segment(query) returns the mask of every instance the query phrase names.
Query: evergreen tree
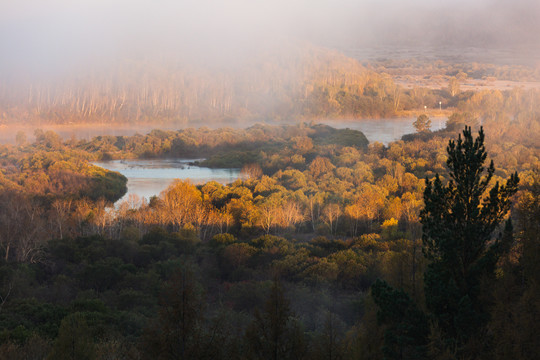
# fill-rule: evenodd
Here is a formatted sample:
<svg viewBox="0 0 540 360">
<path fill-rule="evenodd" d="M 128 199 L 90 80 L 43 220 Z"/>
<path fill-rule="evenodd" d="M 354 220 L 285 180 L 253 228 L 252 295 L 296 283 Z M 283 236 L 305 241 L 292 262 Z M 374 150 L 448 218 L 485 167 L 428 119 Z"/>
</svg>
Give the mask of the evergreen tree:
<svg viewBox="0 0 540 360">
<path fill-rule="evenodd" d="M 421 311 L 410 297 L 402 290 L 396 290 L 383 281 L 377 280 L 371 288 L 373 298 L 379 307 L 379 311 L 377 315 L 378 322 L 386 325 L 384 336 L 384 345 L 382 349 L 385 359 L 426 359 L 427 342 L 429 331 L 429 324 L 426 315 Z"/>
<path fill-rule="evenodd" d="M 427 180 L 424 195 L 425 208 L 421 213 L 421 222 L 423 226 L 423 251 L 429 263 L 424 276 L 426 305 L 440 334 L 443 347 L 455 356 L 460 356 L 468 351 L 471 356 L 471 346 L 478 349 L 480 336 L 489 318 L 487 301 L 481 295 L 481 279 L 494 278 L 495 265 L 505 248 L 500 240 L 494 240 L 491 235 L 511 208 L 510 197 L 515 194 L 519 180 L 517 173 L 512 175 L 505 185 L 496 184 L 487 192 L 495 169 L 492 161 L 484 177 L 484 165 L 487 155 L 484 144 L 484 133 L 482 127 L 477 138 L 473 139 L 470 127 L 466 127 L 456 142 L 451 140 L 447 148 L 450 180 L 445 187 L 437 174 L 434 181 Z"/>
<path fill-rule="evenodd" d="M 485 174 L 484 162 L 487 156 L 484 145 L 484 135 L 482 127 L 477 138 L 473 139 L 470 127 L 465 127 L 462 139 L 460 135 L 456 143 L 451 140 L 447 148 L 450 181 L 444 186 L 438 174 L 433 181 L 426 180 L 424 196 L 425 207 L 421 212 L 420 216 L 423 227 L 423 252 L 429 263 L 424 274 L 424 289 L 427 314 L 423 313 L 404 291 L 392 289 L 387 283 L 378 280 L 372 287 L 372 297 L 379 307 L 378 320 L 386 325 L 383 352 L 386 359 L 422 358 L 428 356 L 432 358 L 477 358 L 486 351 L 487 341 L 484 335 L 489 318 L 490 305 L 483 283 L 495 280 L 495 266 L 498 260 L 510 247 L 512 228 L 509 220 L 502 238 L 494 239 L 492 235 L 512 206 L 510 199 L 516 192 L 519 179 L 514 173 L 504 185 L 495 184 L 488 191 L 495 169 L 492 161 Z M 428 319 L 432 321 L 431 334 L 428 330 Z M 428 333 L 431 341 L 428 346 Z"/>
</svg>

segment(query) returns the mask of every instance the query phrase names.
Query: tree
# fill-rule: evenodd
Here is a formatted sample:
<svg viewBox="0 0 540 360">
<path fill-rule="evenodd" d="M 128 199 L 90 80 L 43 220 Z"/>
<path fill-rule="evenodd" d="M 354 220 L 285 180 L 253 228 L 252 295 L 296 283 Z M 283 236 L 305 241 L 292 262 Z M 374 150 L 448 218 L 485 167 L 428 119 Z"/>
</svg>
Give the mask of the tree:
<svg viewBox="0 0 540 360">
<path fill-rule="evenodd" d="M 370 230 L 374 219 L 378 218 L 379 214 L 383 207 L 388 193 L 386 190 L 376 185 L 367 184 L 363 184 L 359 189 L 357 198 L 355 200 L 355 204 L 362 210 L 361 215 L 365 220 Z"/>
<path fill-rule="evenodd" d="M 446 125 L 446 131 L 459 131 L 465 126 L 469 126 L 473 128 L 473 129 L 478 128 L 478 121 L 472 113 L 465 112 L 467 113 L 454 113 L 449 116 Z"/>
<path fill-rule="evenodd" d="M 428 321 L 426 316 L 403 290 L 395 290 L 384 281 L 378 280 L 373 284 L 371 289 L 373 298 L 379 307 L 377 315 L 378 322 L 386 325 L 384 336 L 384 345 L 382 350 L 386 359 L 422 359 L 426 358 L 427 343 L 426 339 L 429 332 L 429 328 Z"/>
<path fill-rule="evenodd" d="M 309 166 L 309 170 L 313 178 L 318 178 L 323 175 L 327 174 L 332 173 L 335 168 L 335 167 L 328 158 L 319 156 L 317 156 L 312 162 Z"/>
<path fill-rule="evenodd" d="M 202 200 L 201 192 L 188 180 L 187 181 L 177 180 L 165 191 L 163 198 L 164 205 L 170 221 L 177 230 L 188 224 L 193 223 L 197 206 L 201 204 Z"/>
<path fill-rule="evenodd" d="M 336 203 L 329 203 L 323 210 L 323 215 L 329 228 L 330 232 L 330 234 L 335 234 L 336 231 L 337 233 L 338 227 L 338 223 L 340 215 L 341 217 L 342 211 L 340 205 Z"/>
<path fill-rule="evenodd" d="M 202 337 L 203 307 L 205 303 L 204 298 L 190 272 L 178 270 L 170 279 L 160 298 L 159 317 L 155 323 L 146 330 L 142 337 L 141 350 L 147 358 L 162 359 L 186 359 L 197 358 L 203 351 Z"/>
<path fill-rule="evenodd" d="M 386 282 L 378 281 L 372 287 L 372 297 L 379 307 L 378 318 L 386 325 L 384 352 L 386 358 L 420 358 L 428 355 L 433 358 L 476 358 L 487 352 L 488 341 L 486 328 L 488 323 L 491 297 L 485 284 L 493 283 L 495 279 L 495 266 L 499 259 L 509 248 L 509 222 L 504 236 L 494 239 L 493 234 L 510 209 L 512 196 L 516 193 L 519 180 L 517 173 L 510 176 L 505 185 L 494 184 L 488 192 L 495 169 L 492 161 L 484 177 L 484 165 L 487 155 L 484 145 L 484 135 L 482 127 L 477 138 L 473 139 L 470 127 L 465 127 L 463 138 L 459 136 L 457 142 L 451 140 L 447 148 L 448 158 L 447 163 L 450 179 L 445 186 L 438 174 L 433 181 L 426 180 L 424 195 L 425 206 L 419 215 L 423 228 L 423 253 L 429 263 L 424 274 L 424 285 L 425 303 L 428 313 L 423 313 L 404 291 L 392 289 Z M 431 319 L 431 334 L 428 342 L 427 319 Z"/>
<path fill-rule="evenodd" d="M 498 359 L 532 359 L 537 357 L 540 352 L 540 343 L 536 340 L 540 331 L 540 235 L 540 174 L 536 173 L 533 179 L 533 184 L 528 188 L 522 189 L 517 206 L 516 227 L 517 240 L 510 252 L 501 259 L 498 279 L 494 293 L 494 302 L 490 330 L 494 335 L 494 357 Z M 503 237 L 513 235 L 506 228 Z"/>
<path fill-rule="evenodd" d="M 459 136 L 457 142 L 451 140 L 447 148 L 450 180 L 445 187 L 438 175 L 433 181 L 426 180 L 426 188 L 424 194 L 425 207 L 421 212 L 420 217 L 423 228 L 423 252 L 429 263 L 424 276 L 426 305 L 440 334 L 443 350 L 459 356 L 468 352 L 471 357 L 475 355 L 469 347 L 474 342 L 476 347 L 480 342 L 480 336 L 489 318 L 487 300 L 482 295 L 481 280 L 494 278 L 495 265 L 505 249 L 500 239 L 493 239 L 492 234 L 511 208 L 511 197 L 516 193 L 519 180 L 517 173 L 513 174 L 503 186 L 497 183 L 488 191 L 495 169 L 492 161 L 484 177 L 484 165 L 487 155 L 484 145 L 484 133 L 482 127 L 477 138 L 473 139 L 470 127 L 465 127 L 463 138 Z"/>
<path fill-rule="evenodd" d="M 455 77 L 451 77 L 453 78 L 450 78 L 448 86 L 448 93 L 453 97 L 459 93 L 460 91 L 460 84 L 459 80 Z"/>
<path fill-rule="evenodd" d="M 259 179 L 263 176 L 263 172 L 259 164 L 253 163 L 249 163 L 251 164 L 245 164 L 242 168 L 240 173 L 242 178 L 247 179 Z"/>
<path fill-rule="evenodd" d="M 429 118 L 426 114 L 421 114 L 413 124 L 413 125 L 416 129 L 416 131 L 420 133 L 422 132 L 426 132 L 430 131 L 431 124 L 431 120 Z"/>
<path fill-rule="evenodd" d="M 290 309 L 289 301 L 285 297 L 281 286 L 277 280 L 275 280 L 272 287 L 269 298 L 265 304 L 263 311 L 256 310 L 255 314 L 255 318 L 246 331 L 246 340 L 253 359 L 267 359 L 271 360 L 286 359 L 297 359 L 302 357 L 305 352 L 304 337 L 302 332 L 294 318 L 294 314 Z"/>
<path fill-rule="evenodd" d="M 327 312 L 325 319 L 324 326 L 320 334 L 314 338 L 313 346 L 309 358 L 317 360 L 340 360 L 345 358 L 345 348 L 343 338 L 343 329 L 345 324 L 333 313 Z"/>
<path fill-rule="evenodd" d="M 62 239 L 65 232 L 64 226 L 68 219 L 71 211 L 72 205 L 72 200 L 68 199 L 64 200 L 60 199 L 56 199 L 51 206 L 52 213 L 51 217 L 56 223 L 58 227 L 58 234 L 60 239 Z"/>
<path fill-rule="evenodd" d="M 67 360 L 86 359 L 94 359 L 95 345 L 91 336 L 88 326 L 84 317 L 81 313 L 75 313 L 68 316 L 62 320 L 54 346 L 52 351 L 49 355 L 48 359 L 63 359 Z"/>
</svg>

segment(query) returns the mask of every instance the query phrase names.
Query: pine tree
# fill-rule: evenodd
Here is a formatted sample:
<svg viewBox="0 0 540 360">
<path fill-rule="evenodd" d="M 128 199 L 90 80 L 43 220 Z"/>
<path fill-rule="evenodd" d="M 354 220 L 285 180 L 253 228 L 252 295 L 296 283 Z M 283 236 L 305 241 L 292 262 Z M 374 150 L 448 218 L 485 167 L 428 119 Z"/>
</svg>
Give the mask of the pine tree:
<svg viewBox="0 0 540 360">
<path fill-rule="evenodd" d="M 402 290 L 395 290 L 384 281 L 378 280 L 373 285 L 371 289 L 373 298 L 379 307 L 377 318 L 378 322 L 386 325 L 384 336 L 384 345 L 382 349 L 385 359 L 426 359 L 427 340 L 429 332 L 429 324 L 426 315 L 421 311 L 410 297 Z"/>
<path fill-rule="evenodd" d="M 434 181 L 427 180 L 424 195 L 425 208 L 421 213 L 421 222 L 423 226 L 423 251 L 429 263 L 424 276 L 426 305 L 440 334 L 443 346 L 453 354 L 460 355 L 468 350 L 464 349 L 478 340 L 489 318 L 488 306 L 481 294 L 481 279 L 494 277 L 495 265 L 505 248 L 500 240 L 494 240 L 492 235 L 511 207 L 510 197 L 515 194 L 519 180 L 517 173 L 512 175 L 504 186 L 497 183 L 488 191 L 495 169 L 492 161 L 484 177 L 484 165 L 487 155 L 484 144 L 484 133 L 482 127 L 477 138 L 473 139 L 470 127 L 466 127 L 456 142 L 451 140 L 447 148 L 450 180 L 445 187 L 437 174 Z"/>
<path fill-rule="evenodd" d="M 383 281 L 376 281 L 371 290 L 374 301 L 379 307 L 378 320 L 385 325 L 385 338 L 383 352 L 386 359 L 398 359 L 430 357 L 439 359 L 456 358 L 479 358 L 481 354 L 487 353 L 486 328 L 489 319 L 490 297 L 481 292 L 487 290 L 482 284 L 495 280 L 495 267 L 498 260 L 510 247 L 512 229 L 511 222 L 507 222 L 503 236 L 495 240 L 493 234 L 510 209 L 512 196 L 516 193 L 519 180 L 517 173 L 512 175 L 504 185 L 495 184 L 488 191 L 495 169 L 492 161 L 486 172 L 484 166 L 487 155 L 484 144 L 484 135 L 482 127 L 477 138 L 473 139 L 470 127 L 465 127 L 463 138 L 459 136 L 457 142 L 450 141 L 447 149 L 450 180 L 445 186 L 438 174 L 433 181 L 426 180 L 424 196 L 425 207 L 421 212 L 420 216 L 423 227 L 423 252 L 429 263 L 424 274 L 424 290 L 427 313 L 422 312 L 419 305 L 414 303 L 404 291 L 393 289 Z M 427 329 L 431 320 L 431 332 Z"/>
</svg>

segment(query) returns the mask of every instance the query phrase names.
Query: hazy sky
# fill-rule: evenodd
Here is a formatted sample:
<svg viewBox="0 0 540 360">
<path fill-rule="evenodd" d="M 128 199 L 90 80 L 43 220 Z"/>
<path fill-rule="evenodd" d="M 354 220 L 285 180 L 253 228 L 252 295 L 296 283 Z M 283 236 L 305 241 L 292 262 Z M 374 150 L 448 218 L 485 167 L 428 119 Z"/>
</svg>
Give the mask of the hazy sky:
<svg viewBox="0 0 540 360">
<path fill-rule="evenodd" d="M 107 63 L 112 59 L 121 59 L 133 57 L 174 56 L 196 59 L 203 57 L 219 61 L 247 55 L 252 49 L 278 48 L 284 40 L 307 41 L 321 45 L 339 47 L 354 47 L 388 45 L 409 46 L 430 46 L 434 45 L 504 47 L 510 46 L 539 48 L 540 0 L 534 0 L 409 0 L 225 0 L 24 0 L 0 0 L 0 72 L 17 71 L 56 72 L 93 63 Z"/>
</svg>

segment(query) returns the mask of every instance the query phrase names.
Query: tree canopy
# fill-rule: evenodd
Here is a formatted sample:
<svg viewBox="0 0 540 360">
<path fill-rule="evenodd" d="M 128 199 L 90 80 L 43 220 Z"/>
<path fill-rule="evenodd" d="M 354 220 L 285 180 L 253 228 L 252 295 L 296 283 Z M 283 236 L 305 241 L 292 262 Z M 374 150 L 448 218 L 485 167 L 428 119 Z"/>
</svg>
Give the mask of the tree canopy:
<svg viewBox="0 0 540 360">
<path fill-rule="evenodd" d="M 489 305 L 482 280 L 495 278 L 495 266 L 498 260 L 509 248 L 512 235 L 493 238 L 494 232 L 511 208 L 511 197 L 516 193 L 519 180 L 517 173 L 512 174 L 505 184 L 491 183 L 495 170 L 492 160 L 487 170 L 484 166 L 487 156 L 484 144 L 484 133 L 481 127 L 477 139 L 473 138 L 470 127 L 465 127 L 463 137 L 459 136 L 457 141 L 450 140 L 447 149 L 448 158 L 446 162 L 449 172 L 449 180 L 445 186 L 438 173 L 433 181 L 427 179 L 424 194 L 425 207 L 420 213 L 420 221 L 423 226 L 423 252 L 428 264 L 424 276 L 425 303 L 432 326 L 430 338 L 421 338 L 421 333 L 415 331 L 411 334 L 407 329 L 425 329 L 426 324 L 421 315 L 409 316 L 420 311 L 406 293 L 394 290 L 381 280 L 372 286 L 372 295 L 380 309 L 378 318 L 387 325 L 384 351 L 387 358 L 401 358 L 415 349 L 417 357 L 429 348 L 431 357 L 442 355 L 454 357 L 471 356 L 475 358 L 484 351 L 488 343 L 484 330 L 489 318 Z M 511 234 L 511 222 L 507 222 L 505 234 Z"/>
</svg>

